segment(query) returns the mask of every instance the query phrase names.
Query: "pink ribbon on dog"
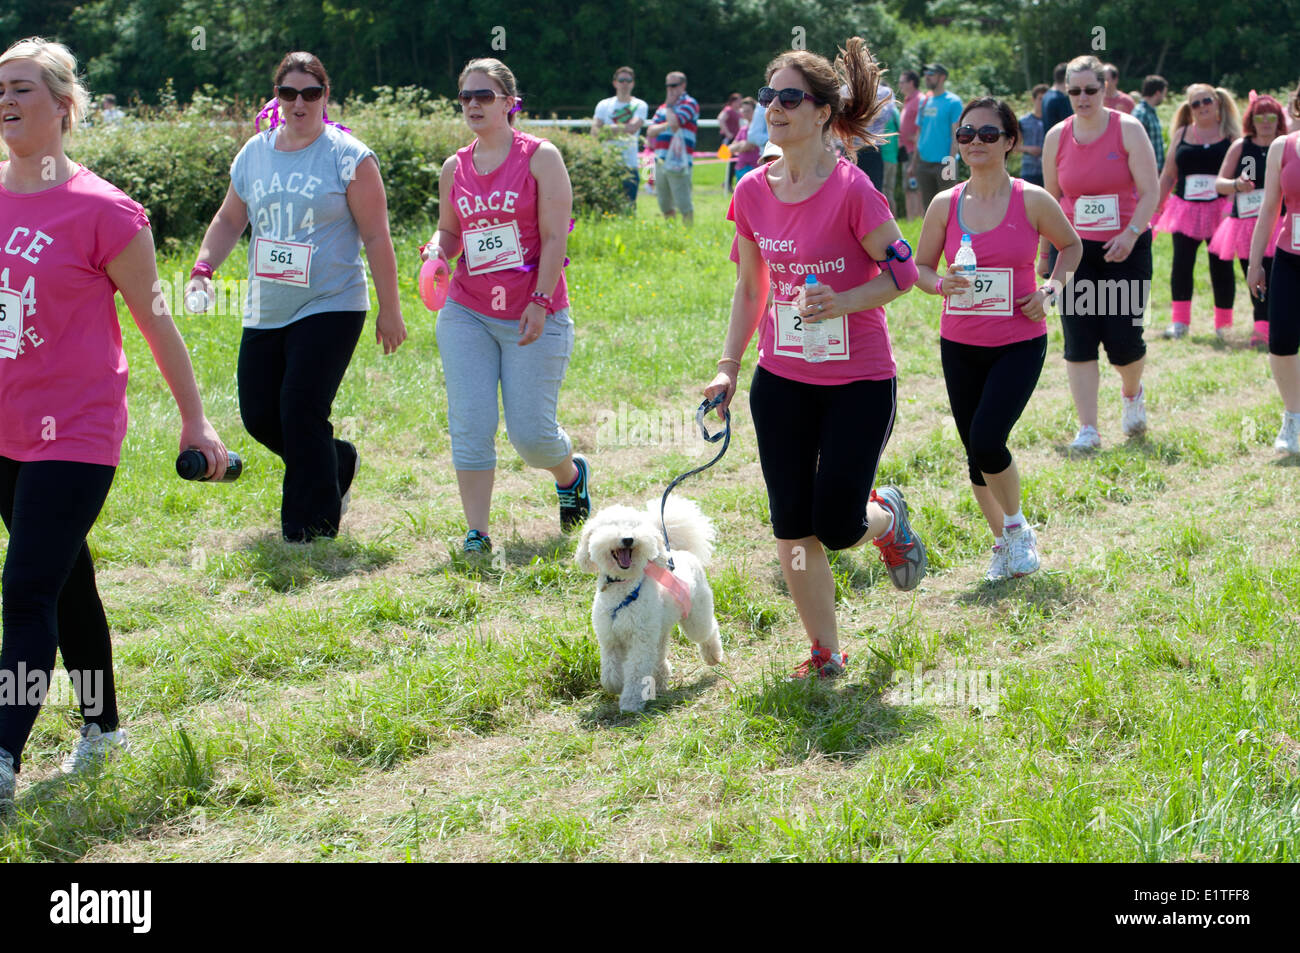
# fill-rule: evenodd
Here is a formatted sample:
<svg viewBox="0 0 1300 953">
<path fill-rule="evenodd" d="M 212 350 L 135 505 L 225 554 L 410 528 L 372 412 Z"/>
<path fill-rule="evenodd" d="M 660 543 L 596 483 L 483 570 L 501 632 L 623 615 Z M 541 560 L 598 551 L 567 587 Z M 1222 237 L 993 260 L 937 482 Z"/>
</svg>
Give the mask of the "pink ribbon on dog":
<svg viewBox="0 0 1300 953">
<path fill-rule="evenodd" d="M 648 563 L 645 568 L 645 574 L 655 581 L 670 594 L 681 610 L 684 619 L 690 614 L 692 602 L 687 586 L 667 568 L 654 563 Z"/>
</svg>

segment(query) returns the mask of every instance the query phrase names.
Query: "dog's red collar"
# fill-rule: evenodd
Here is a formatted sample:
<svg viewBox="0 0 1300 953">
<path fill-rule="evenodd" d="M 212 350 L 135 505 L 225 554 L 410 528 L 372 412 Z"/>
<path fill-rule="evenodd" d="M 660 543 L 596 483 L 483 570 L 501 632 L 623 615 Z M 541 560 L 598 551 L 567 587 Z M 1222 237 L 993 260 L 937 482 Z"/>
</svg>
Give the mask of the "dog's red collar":
<svg viewBox="0 0 1300 953">
<path fill-rule="evenodd" d="M 689 591 L 686 585 L 668 569 L 653 562 L 647 564 L 645 568 L 645 574 L 655 581 L 670 594 L 679 607 L 684 618 L 690 615 L 692 603 Z"/>
</svg>

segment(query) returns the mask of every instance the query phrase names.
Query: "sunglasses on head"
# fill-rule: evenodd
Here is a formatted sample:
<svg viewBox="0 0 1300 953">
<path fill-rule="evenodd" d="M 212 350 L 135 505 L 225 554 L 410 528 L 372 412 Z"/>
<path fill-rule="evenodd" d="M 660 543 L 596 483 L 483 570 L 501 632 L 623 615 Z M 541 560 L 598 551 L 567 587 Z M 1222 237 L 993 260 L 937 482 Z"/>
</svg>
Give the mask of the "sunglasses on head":
<svg viewBox="0 0 1300 953">
<path fill-rule="evenodd" d="M 324 93 L 324 87 L 319 85 L 299 89 L 285 85 L 277 85 L 276 90 L 279 99 L 289 103 L 294 102 L 300 94 L 307 103 L 318 101 Z"/>
<path fill-rule="evenodd" d="M 1067 91 L 1069 96 L 1077 97 L 1084 93 L 1089 96 L 1093 96 L 1100 92 L 1102 87 L 1095 85 L 1090 85 L 1085 87 L 1070 87 Z"/>
<path fill-rule="evenodd" d="M 1214 97 L 1206 97 L 1204 98 L 1190 101 L 1190 105 L 1193 109 L 1212 104 L 1216 101 Z"/>
<path fill-rule="evenodd" d="M 795 88 L 788 88 L 778 91 L 770 87 L 763 87 L 758 92 L 756 99 L 759 105 L 767 107 L 775 100 L 779 100 L 782 107 L 788 110 L 797 108 L 806 99 L 818 106 L 823 105 L 821 101 L 805 91 Z"/>
<path fill-rule="evenodd" d="M 954 134 L 959 144 L 970 144 L 977 136 L 981 142 L 988 144 L 996 143 L 1002 136 L 1008 135 L 1005 131 L 991 124 L 982 126 L 977 130 L 973 125 L 967 124 L 959 127 Z"/>
<path fill-rule="evenodd" d="M 469 105 L 475 102 L 491 105 L 497 98 L 508 99 L 507 94 L 497 92 L 491 89 L 463 90 L 458 91 L 457 98 L 462 105 Z"/>
</svg>

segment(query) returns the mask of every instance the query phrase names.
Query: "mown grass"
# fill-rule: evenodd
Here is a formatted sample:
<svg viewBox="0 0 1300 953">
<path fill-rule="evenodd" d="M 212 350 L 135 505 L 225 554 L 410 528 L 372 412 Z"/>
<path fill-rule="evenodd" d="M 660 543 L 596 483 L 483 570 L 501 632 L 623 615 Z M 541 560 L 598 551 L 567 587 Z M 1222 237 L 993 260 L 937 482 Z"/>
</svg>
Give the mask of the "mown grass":
<svg viewBox="0 0 1300 953">
<path fill-rule="evenodd" d="M 369 325 L 335 405 L 335 425 L 361 448 L 363 465 L 343 536 L 298 548 L 278 541 L 279 462 L 242 433 L 233 388 L 239 322 L 232 316 L 181 317 L 212 420 L 247 466 L 236 485 L 185 485 L 171 471 L 178 420 L 140 336 L 129 330 L 132 423 L 115 487 L 90 539 L 114 638 L 120 706 L 136 749 L 99 775 L 66 783 L 53 775 L 79 719 L 65 704 L 43 712 L 28 748 L 16 815 L 0 823 L 0 857 L 9 860 L 139 859 L 956 860 L 1295 860 L 1300 837 L 1299 572 L 1294 564 L 1298 469 L 1270 452 L 1280 407 L 1262 355 L 1213 341 L 1203 272 L 1190 341 L 1158 340 L 1167 317 L 1169 240 L 1157 240 L 1148 376 L 1151 435 L 1123 442 L 1114 374 L 1103 371 L 1101 453 L 1070 456 L 1073 416 L 1055 327 L 1040 388 L 1012 438 L 1024 479 L 1026 513 L 1039 527 L 1045 566 L 1034 578 L 982 584 L 988 532 L 971 497 L 939 370 L 935 299 L 911 293 L 888 309 L 900 371 L 898 420 L 879 478 L 903 485 L 930 552 L 930 576 L 915 594 L 895 592 L 871 548 L 834 556 L 837 610 L 851 674 L 835 684 L 788 684 L 782 677 L 806 651 L 801 627 L 777 567 L 744 392 L 755 355 L 747 356 L 728 457 L 681 488 L 714 518 L 720 534 L 711 576 L 728 662 L 708 670 L 684 638 L 673 640 L 674 682 L 641 716 L 622 715 L 598 687 L 599 657 L 589 619 L 593 579 L 578 570 L 556 525 L 554 490 L 501 440 L 493 518 L 496 559 L 466 562 L 432 319 L 415 297 L 415 250 L 429 226 L 417 221 L 396 234 L 409 341 L 395 357 L 377 354 Z M 562 402 L 561 421 L 594 463 L 596 505 L 657 499 L 670 477 L 706 459 L 690 418 L 719 351 L 734 273 L 715 166 L 699 168 L 695 230 L 663 224 L 644 196 L 638 217 L 582 221 L 571 237 L 570 285 L 579 332 Z M 1248 333 L 1244 292 L 1239 290 L 1239 339 Z M 164 274 L 183 268 L 189 254 L 162 263 Z"/>
</svg>

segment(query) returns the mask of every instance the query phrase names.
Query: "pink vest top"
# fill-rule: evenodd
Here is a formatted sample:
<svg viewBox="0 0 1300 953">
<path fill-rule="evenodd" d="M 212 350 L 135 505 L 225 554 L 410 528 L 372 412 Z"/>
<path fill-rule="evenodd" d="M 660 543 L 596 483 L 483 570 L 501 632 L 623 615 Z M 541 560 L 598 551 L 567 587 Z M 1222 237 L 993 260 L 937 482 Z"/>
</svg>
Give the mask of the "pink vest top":
<svg viewBox="0 0 1300 953">
<path fill-rule="evenodd" d="M 971 234 L 977 265 L 977 291 L 974 307 L 967 309 L 953 309 L 951 298 L 946 298 L 941 321 L 941 337 L 956 343 L 990 347 L 997 347 L 1032 339 L 1046 334 L 1046 320 L 1032 321 L 1023 315 L 1015 301 L 1033 293 L 1037 286 L 1035 270 L 1039 236 L 1028 220 L 1024 200 L 1024 180 L 1012 178 L 1013 189 L 1006 212 L 1001 222 L 991 230 Z M 951 191 L 944 251 L 950 267 L 957 256 L 965 230 L 960 223 L 960 207 L 966 183 L 962 183 Z"/>
<path fill-rule="evenodd" d="M 1073 116 L 1064 120 L 1057 153 L 1057 170 L 1062 209 L 1083 240 L 1105 242 L 1127 227 L 1133 216 L 1138 200 L 1138 194 L 1128 163 L 1129 157 L 1123 143 L 1120 113 L 1111 111 L 1105 131 L 1098 139 L 1085 145 L 1078 144 L 1073 137 Z M 1078 207 L 1079 199 L 1087 197 L 1083 205 Z"/>
<path fill-rule="evenodd" d="M 1287 135 L 1281 163 L 1280 187 L 1284 205 L 1281 234 L 1278 241 L 1278 247 L 1293 254 L 1300 255 L 1300 214 L 1300 156 L 1296 155 L 1297 146 L 1300 142 L 1300 132 Z"/>
<path fill-rule="evenodd" d="M 519 320 L 536 286 L 541 247 L 538 217 L 537 182 L 529 170 L 529 160 L 544 140 L 514 129 L 512 146 L 505 161 L 490 173 L 481 176 L 474 167 L 473 152 L 478 140 L 458 151 L 451 196 L 441 198 L 452 202 L 461 226 L 464 249 L 453 274 L 449 297 L 463 306 L 484 315 L 509 320 Z M 554 290 L 548 289 L 555 311 L 568 307 L 566 279 L 562 270 Z M 470 274 L 472 260 L 479 262 L 474 274 Z"/>
</svg>

